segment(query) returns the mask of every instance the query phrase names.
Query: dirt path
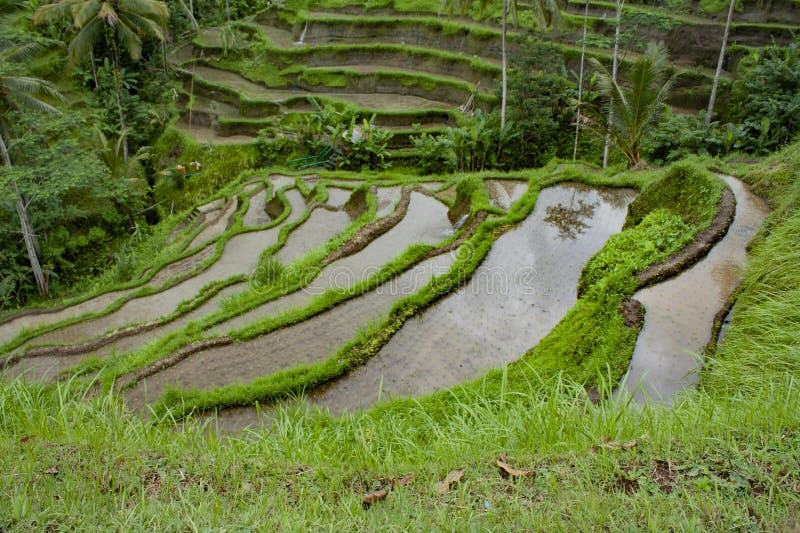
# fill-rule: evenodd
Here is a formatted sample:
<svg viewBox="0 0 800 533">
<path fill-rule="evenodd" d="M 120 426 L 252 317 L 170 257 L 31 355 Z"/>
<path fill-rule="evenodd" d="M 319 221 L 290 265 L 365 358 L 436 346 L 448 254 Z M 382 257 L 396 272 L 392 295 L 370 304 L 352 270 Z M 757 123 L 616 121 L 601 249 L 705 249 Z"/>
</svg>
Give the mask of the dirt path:
<svg viewBox="0 0 800 533">
<path fill-rule="evenodd" d="M 723 177 L 736 196 L 736 212 L 733 222 L 724 238 L 716 244 L 706 257 L 676 277 L 637 292 L 633 297 L 643 303 L 646 309 L 644 326 L 639 336 L 622 391 L 634 394 L 639 401 L 647 397 L 669 403 L 683 390 L 696 384 L 698 379 L 697 371 L 702 367 L 702 350 L 710 338 L 714 316 L 741 281 L 746 265 L 746 247 L 768 213 L 766 205 L 748 189 L 746 185 L 734 178 Z"/>
<path fill-rule="evenodd" d="M 467 285 L 411 320 L 366 364 L 311 397 L 312 402 L 338 412 L 366 407 L 378 401 L 381 390 L 383 397 L 417 395 L 457 384 L 480 375 L 487 370 L 513 361 L 540 341 L 560 320 L 576 302 L 575 290 L 583 264 L 601 248 L 611 234 L 619 231 L 625 219 L 627 203 L 634 198 L 631 190 L 601 190 L 566 183 L 540 191 L 535 211 L 518 227 L 501 236 Z"/>
</svg>

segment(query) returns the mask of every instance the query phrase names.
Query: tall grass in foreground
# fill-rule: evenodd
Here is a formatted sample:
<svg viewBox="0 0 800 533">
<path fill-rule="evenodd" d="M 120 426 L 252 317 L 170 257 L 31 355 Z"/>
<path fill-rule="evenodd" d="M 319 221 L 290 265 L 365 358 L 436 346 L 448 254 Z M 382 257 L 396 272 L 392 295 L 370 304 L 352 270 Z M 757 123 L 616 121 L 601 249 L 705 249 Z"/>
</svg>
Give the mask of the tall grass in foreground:
<svg viewBox="0 0 800 533">
<path fill-rule="evenodd" d="M 121 411 L 111 395 L 86 400 L 93 390 L 68 384 L 51 390 L 14 381 L 0 392 L 0 527 L 4 529 L 190 529 L 260 527 L 283 530 L 317 529 L 325 525 L 369 530 L 388 520 L 399 530 L 422 527 L 451 528 L 459 524 L 500 529 L 508 527 L 586 529 L 597 527 L 623 528 L 756 529 L 782 526 L 798 506 L 800 426 L 800 388 L 792 378 L 771 382 L 754 393 L 735 393 L 720 400 L 700 391 L 689 395 L 671 409 L 651 406 L 637 407 L 617 399 L 592 405 L 583 388 L 556 377 L 514 393 L 460 399 L 448 419 L 425 418 L 425 412 L 409 417 L 354 414 L 337 421 L 303 406 L 277 410 L 275 423 L 266 433 L 248 433 L 241 439 L 218 438 L 207 425 L 187 424 L 173 428 L 150 425 Z M 360 502 L 378 479 L 414 473 L 417 481 L 368 510 Z M 506 453 L 516 465 L 533 470 L 534 475 L 515 481 L 501 479 L 493 463 L 498 453 Z M 455 468 L 467 468 L 464 480 L 446 495 L 434 491 L 434 484 Z M 603 442 L 636 442 L 628 451 L 605 449 Z"/>
</svg>

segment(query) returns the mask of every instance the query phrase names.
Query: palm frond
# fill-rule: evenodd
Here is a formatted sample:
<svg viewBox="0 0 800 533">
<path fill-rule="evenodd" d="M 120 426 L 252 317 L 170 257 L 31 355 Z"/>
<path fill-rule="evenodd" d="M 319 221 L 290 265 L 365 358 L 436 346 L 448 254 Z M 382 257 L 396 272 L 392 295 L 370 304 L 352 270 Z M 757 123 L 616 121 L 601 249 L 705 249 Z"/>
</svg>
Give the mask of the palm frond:
<svg viewBox="0 0 800 533">
<path fill-rule="evenodd" d="M 159 40 L 164 40 L 164 29 L 158 22 L 140 15 L 132 13 L 123 13 L 121 19 L 124 24 L 135 31 L 137 34 L 149 37 L 153 37 Z"/>
<path fill-rule="evenodd" d="M 17 93 L 9 95 L 9 99 L 13 101 L 15 109 L 30 109 L 43 112 L 56 114 L 61 112 L 57 108 L 29 94 L 23 93 Z"/>
<path fill-rule="evenodd" d="M 96 18 L 87 24 L 75 35 L 70 43 L 68 48 L 70 60 L 74 63 L 89 57 L 91 51 L 98 40 L 102 37 L 104 30 L 104 23 L 100 19 Z"/>
<path fill-rule="evenodd" d="M 140 37 L 133 31 L 131 27 L 123 23 L 121 23 L 116 26 L 117 37 L 123 48 L 127 50 L 130 57 L 133 61 L 137 61 L 141 58 L 142 42 Z"/>
<path fill-rule="evenodd" d="M 75 5 L 72 12 L 73 22 L 74 26 L 78 28 L 82 28 L 93 20 L 97 18 L 100 7 L 100 2 L 97 0 L 86 0 L 83 2 Z"/>
<path fill-rule="evenodd" d="M 52 4 L 45 5 L 39 8 L 33 13 L 32 22 L 37 25 L 53 22 L 59 22 L 72 17 L 72 9 L 75 4 L 80 4 L 83 0 L 62 0 Z"/>
<path fill-rule="evenodd" d="M 14 93 L 43 96 L 62 101 L 66 101 L 61 94 L 52 84 L 44 80 L 38 78 L 23 76 L 12 76 L 3 79 L 3 84 L 7 91 Z"/>
<path fill-rule="evenodd" d="M 120 12 L 138 15 L 154 21 L 165 26 L 169 18 L 169 9 L 165 2 L 157 0 L 119 0 L 118 3 Z"/>
</svg>

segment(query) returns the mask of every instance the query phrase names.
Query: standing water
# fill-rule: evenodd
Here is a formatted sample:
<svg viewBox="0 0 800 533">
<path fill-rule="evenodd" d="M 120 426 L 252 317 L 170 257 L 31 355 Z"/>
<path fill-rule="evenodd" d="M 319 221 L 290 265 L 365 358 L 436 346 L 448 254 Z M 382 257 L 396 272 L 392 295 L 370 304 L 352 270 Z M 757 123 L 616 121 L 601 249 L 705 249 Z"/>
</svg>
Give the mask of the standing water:
<svg viewBox="0 0 800 533">
<path fill-rule="evenodd" d="M 505 234 L 495 242 L 490 253 L 465 286 L 412 319 L 366 364 L 312 397 L 312 402 L 329 407 L 333 412 L 366 407 L 376 402 L 380 396 L 406 396 L 426 393 L 479 376 L 487 370 L 514 361 L 540 341 L 563 317 L 576 301 L 576 288 L 583 264 L 602 247 L 610 235 L 619 231 L 624 221 L 628 203 L 635 197 L 631 190 L 596 189 L 576 184 L 564 184 L 541 190 L 535 210 L 521 225 Z"/>
<path fill-rule="evenodd" d="M 723 177 L 734 193 L 737 201 L 735 218 L 726 235 L 711 251 L 707 257 L 675 278 L 639 291 L 633 296 L 646 307 L 645 322 L 637 342 L 623 388 L 625 392 L 633 394 L 639 401 L 648 397 L 669 403 L 678 392 L 698 383 L 697 370 L 703 365 L 702 349 L 710 339 L 714 316 L 742 280 L 746 262 L 746 247 L 768 213 L 768 207 L 740 181 L 730 177 Z"/>
</svg>

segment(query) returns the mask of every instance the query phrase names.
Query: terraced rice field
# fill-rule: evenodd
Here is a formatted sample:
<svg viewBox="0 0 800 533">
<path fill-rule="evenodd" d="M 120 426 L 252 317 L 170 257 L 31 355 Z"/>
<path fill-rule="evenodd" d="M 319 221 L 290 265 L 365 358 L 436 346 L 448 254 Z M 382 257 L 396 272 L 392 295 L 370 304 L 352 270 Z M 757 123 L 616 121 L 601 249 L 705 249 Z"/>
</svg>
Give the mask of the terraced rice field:
<svg viewBox="0 0 800 533">
<path fill-rule="evenodd" d="M 402 186 L 392 183 L 301 177 L 312 191 L 325 189 L 326 203 L 308 202 L 293 178 L 275 175 L 242 186 L 237 194 L 199 207 L 195 212 L 209 215 L 187 236 L 190 250 L 221 247 L 221 253 L 202 269 L 163 267 L 150 295 L 136 296 L 136 288 L 109 293 L 54 312 L 21 316 L 0 326 L 9 341 L 25 327 L 55 325 L 66 317 L 79 321 L 31 336 L 8 353 L 7 375 L 50 381 L 64 379 L 91 360 L 94 373 L 107 364 L 118 380 L 128 406 L 144 414 L 171 389 L 223 395 L 269 380 L 326 367 L 375 324 L 395 314 L 407 298 L 421 294 L 473 251 L 462 243 L 480 227 L 530 197 L 530 182 L 487 178 L 482 185 L 496 215 L 459 217 L 458 196 L 451 182 L 433 181 Z M 425 394 L 469 380 L 518 359 L 546 336 L 575 304 L 577 283 L 584 265 L 622 225 L 636 191 L 565 183 L 542 188 L 524 221 L 499 233 L 486 258 L 458 287 L 402 323 L 370 358 L 306 389 L 309 402 L 335 413 L 368 407 L 388 398 Z M 678 277 L 637 293 L 649 311 L 631 365 L 628 383 L 638 383 L 648 392 L 669 395 L 682 385 L 696 364 L 688 353 L 699 353 L 717 309 L 732 291 L 741 270 L 746 244 L 766 212 L 739 181 L 725 178 L 739 202 L 732 230 L 705 259 Z M 288 268 L 323 250 L 332 258 L 296 287 L 253 285 L 251 276 L 264 253 Z M 235 429 L 259 419 L 253 406 L 221 412 L 221 423 Z M 381 279 L 381 270 L 420 245 L 426 251 Z M 676 336 L 669 317 L 689 317 L 698 335 Z M 344 209 L 366 191 L 370 211 Z M 204 298 L 203 286 L 223 281 L 222 289 Z M 684 362 L 665 373 L 658 369 L 665 359 Z M 180 313 L 177 304 L 199 298 L 197 305 Z M 102 313 L 111 301 L 128 298 L 121 307 Z M 696 287 L 707 287 L 716 298 L 703 297 Z M 349 244 L 360 237 L 368 240 L 353 249 Z M 239 207 L 238 198 L 248 198 L 248 208 Z M 674 294 L 689 290 L 690 295 L 674 300 Z M 240 211 L 242 226 L 230 221 Z M 377 234 L 368 227 L 385 225 Z"/>
</svg>

